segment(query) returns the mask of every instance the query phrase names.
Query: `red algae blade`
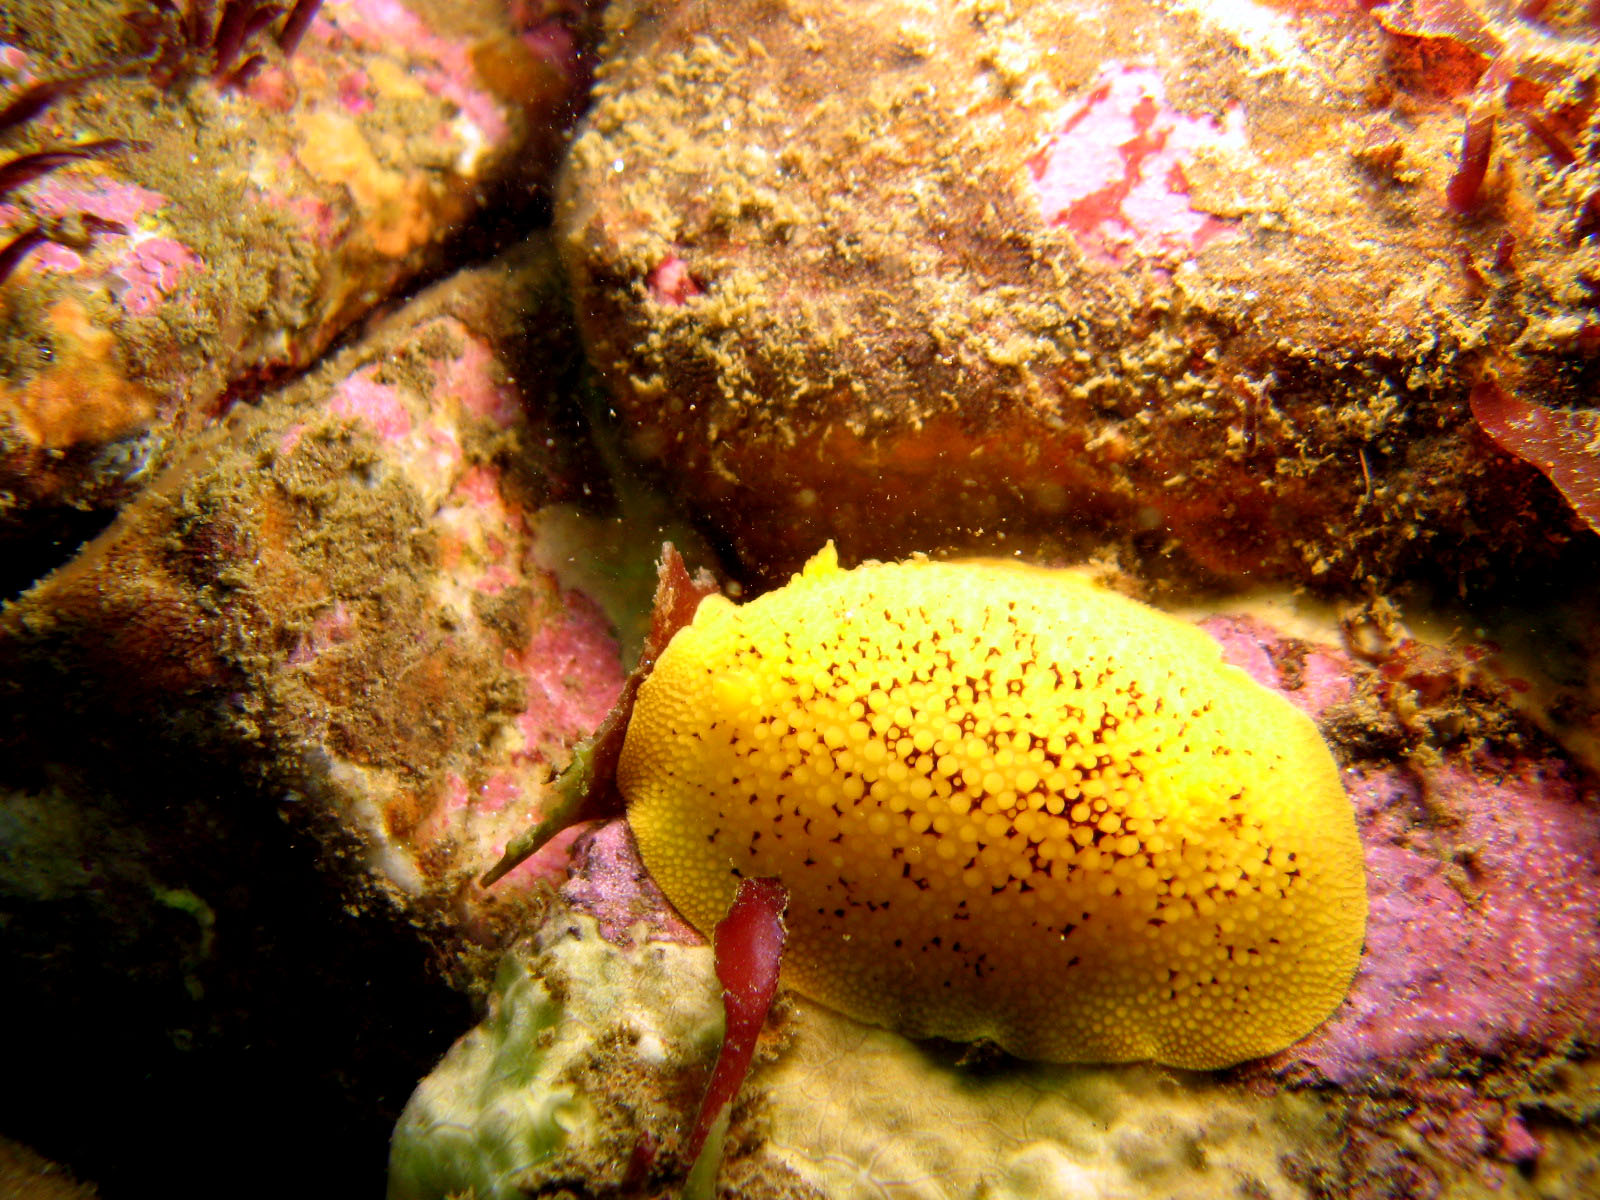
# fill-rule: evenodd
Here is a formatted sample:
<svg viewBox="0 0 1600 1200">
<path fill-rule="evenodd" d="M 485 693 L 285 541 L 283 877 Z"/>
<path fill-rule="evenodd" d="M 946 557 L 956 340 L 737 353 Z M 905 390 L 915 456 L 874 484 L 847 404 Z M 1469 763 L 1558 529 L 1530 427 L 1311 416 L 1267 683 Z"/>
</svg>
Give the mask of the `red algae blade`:
<svg viewBox="0 0 1600 1200">
<path fill-rule="evenodd" d="M 723 989 L 726 1023 L 725 1037 L 686 1150 L 692 1158 L 699 1158 L 709 1131 L 731 1104 L 749 1069 L 756 1043 L 775 994 L 785 937 L 783 914 L 788 902 L 788 890 L 775 878 L 743 879 L 726 917 L 716 927 L 714 936 L 715 968 Z"/>
<path fill-rule="evenodd" d="M 0 249 L 0 283 L 4 283 L 16 270 L 31 252 L 50 239 L 42 229 L 34 228 L 19 235 Z"/>
<path fill-rule="evenodd" d="M 214 57 L 214 73 L 218 76 L 225 75 L 234 64 L 247 39 L 254 24 L 254 19 L 262 10 L 253 8 L 246 0 L 236 0 L 224 7 L 222 16 L 213 39 Z"/>
<path fill-rule="evenodd" d="M 29 121 L 63 98 L 89 82 L 104 75 L 106 71 L 94 71 L 81 74 L 43 81 L 32 85 L 17 94 L 0 112 L 0 131 L 6 131 Z"/>
<path fill-rule="evenodd" d="M 1467 214 L 1476 206 L 1486 176 L 1494 141 L 1495 115 L 1492 110 L 1482 109 L 1469 116 L 1463 130 L 1459 162 L 1446 187 L 1446 200 L 1451 211 L 1458 214 Z"/>
<path fill-rule="evenodd" d="M 1515 396 L 1494 381 L 1488 379 L 1474 387 L 1470 395 L 1471 410 L 1479 426 L 1498 446 L 1540 470 L 1557 487 L 1576 513 L 1592 529 L 1600 533 L 1600 412 L 1558 412 Z"/>
<path fill-rule="evenodd" d="M 669 542 L 663 544 L 658 570 L 658 582 L 653 604 L 651 627 L 641 658 L 641 667 L 651 665 L 678 631 L 692 621 L 701 600 L 717 590 L 715 583 L 704 571 L 691 577 L 675 545 Z"/>
<path fill-rule="evenodd" d="M 71 162 L 109 157 L 133 148 L 129 143 L 121 139 L 106 139 L 68 147 L 41 151 L 20 156 L 0 165 L 0 197 Z"/>
</svg>

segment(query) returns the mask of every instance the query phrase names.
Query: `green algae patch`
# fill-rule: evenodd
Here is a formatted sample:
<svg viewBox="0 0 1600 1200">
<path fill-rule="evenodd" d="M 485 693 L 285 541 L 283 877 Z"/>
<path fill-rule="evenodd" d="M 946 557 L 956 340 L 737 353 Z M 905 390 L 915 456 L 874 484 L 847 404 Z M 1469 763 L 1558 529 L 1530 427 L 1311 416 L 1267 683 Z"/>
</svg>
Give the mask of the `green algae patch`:
<svg viewBox="0 0 1600 1200">
<path fill-rule="evenodd" d="M 591 1187 L 620 1183 L 642 1130 L 660 1131 L 663 1154 L 675 1150 L 681 1116 L 692 1111 L 722 1032 L 722 1015 L 709 948 L 651 942 L 620 949 L 602 940 L 591 917 L 562 914 L 545 923 L 532 943 L 507 954 L 500 965 L 485 1021 L 457 1042 L 413 1095 L 395 1130 L 390 1157 L 389 1200 L 417 1200 L 462 1195 L 488 1200 L 538 1194 L 562 1180 L 585 1179 Z"/>
</svg>

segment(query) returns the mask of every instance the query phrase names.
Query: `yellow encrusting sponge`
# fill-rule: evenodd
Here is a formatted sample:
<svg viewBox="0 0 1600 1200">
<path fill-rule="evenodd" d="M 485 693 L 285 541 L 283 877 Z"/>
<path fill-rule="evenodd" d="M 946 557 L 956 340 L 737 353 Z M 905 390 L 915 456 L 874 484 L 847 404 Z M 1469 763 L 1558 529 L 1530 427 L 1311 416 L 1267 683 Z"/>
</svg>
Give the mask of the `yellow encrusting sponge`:
<svg viewBox="0 0 1600 1200">
<path fill-rule="evenodd" d="M 707 934 L 727 911 L 741 877 L 778 876 L 791 890 L 784 981 L 850 1016 L 917 1036 L 987 1039 L 1024 1058 L 1063 1061 L 1153 1060 L 1185 1068 L 1217 1068 L 1287 1047 L 1326 1018 L 1344 997 L 1360 955 L 1366 912 L 1364 873 L 1352 809 L 1329 753 L 1309 719 L 1221 659 L 1219 646 L 1201 630 L 1065 572 L 1002 562 L 905 562 L 841 570 L 831 544 L 786 586 L 742 606 L 711 596 L 670 643 L 638 696 L 617 775 L 642 856 L 654 878 L 687 919 Z"/>
</svg>

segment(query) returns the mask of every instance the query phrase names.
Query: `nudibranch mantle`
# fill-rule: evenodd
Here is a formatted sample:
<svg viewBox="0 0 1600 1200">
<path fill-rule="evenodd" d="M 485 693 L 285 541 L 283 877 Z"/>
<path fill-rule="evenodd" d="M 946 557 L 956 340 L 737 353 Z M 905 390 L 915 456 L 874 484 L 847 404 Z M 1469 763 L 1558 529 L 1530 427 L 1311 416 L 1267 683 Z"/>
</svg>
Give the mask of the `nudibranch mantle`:
<svg viewBox="0 0 1600 1200">
<path fill-rule="evenodd" d="M 641 854 L 653 877 L 688 920 L 706 933 L 726 914 L 741 878 L 776 876 L 791 890 L 785 984 L 843 1013 L 914 1036 L 990 1041 L 1023 1058 L 1054 1061 L 1155 1061 L 1183 1068 L 1217 1068 L 1284 1048 L 1324 1021 L 1345 995 L 1361 952 L 1367 904 L 1360 842 L 1336 765 L 1310 719 L 1221 659 L 1220 647 L 1201 630 L 1065 571 L 1001 562 L 910 561 L 841 570 L 831 543 L 785 586 L 741 606 L 711 595 L 672 640 L 641 689 L 616 773 Z"/>
</svg>

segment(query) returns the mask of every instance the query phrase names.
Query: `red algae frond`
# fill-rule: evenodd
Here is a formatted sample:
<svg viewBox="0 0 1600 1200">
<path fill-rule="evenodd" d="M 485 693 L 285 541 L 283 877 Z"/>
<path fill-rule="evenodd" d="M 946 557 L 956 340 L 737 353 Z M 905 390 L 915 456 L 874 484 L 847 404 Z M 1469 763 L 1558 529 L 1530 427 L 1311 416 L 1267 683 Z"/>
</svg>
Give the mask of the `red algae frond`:
<svg viewBox="0 0 1600 1200">
<path fill-rule="evenodd" d="M 1470 395 L 1471 412 L 1481 428 L 1499 447 L 1536 468 L 1556 486 L 1580 518 L 1594 531 L 1600 532 L 1600 412 L 1559 412 L 1516 396 L 1493 380 L 1486 380 L 1475 386 Z"/>
<path fill-rule="evenodd" d="M 25 88 L 0 109 L 0 134 L 26 123 L 86 84 L 109 74 L 110 70 L 96 70 L 75 75 L 40 81 Z"/>
<path fill-rule="evenodd" d="M 1458 164 L 1446 187 L 1446 201 L 1451 211 L 1461 215 L 1471 212 L 1477 205 L 1487 173 L 1493 146 L 1497 117 L 1493 110 L 1486 106 L 1471 114 L 1464 125 Z"/>
<path fill-rule="evenodd" d="M 322 0 L 298 0 L 280 28 L 277 38 L 279 49 L 286 58 L 292 56 L 322 4 Z"/>
<path fill-rule="evenodd" d="M 71 162 L 114 156 L 128 150 L 131 144 L 121 139 L 104 139 L 90 142 L 18 156 L 0 165 L 0 197 Z"/>
<path fill-rule="evenodd" d="M 716 926 L 714 938 L 715 970 L 722 985 L 726 1019 L 724 1040 L 686 1149 L 690 1159 L 698 1157 L 714 1127 L 730 1107 L 750 1067 L 758 1037 L 775 996 L 786 933 L 783 917 L 789 898 L 787 887 L 776 878 L 743 879 L 727 916 Z"/>
</svg>

